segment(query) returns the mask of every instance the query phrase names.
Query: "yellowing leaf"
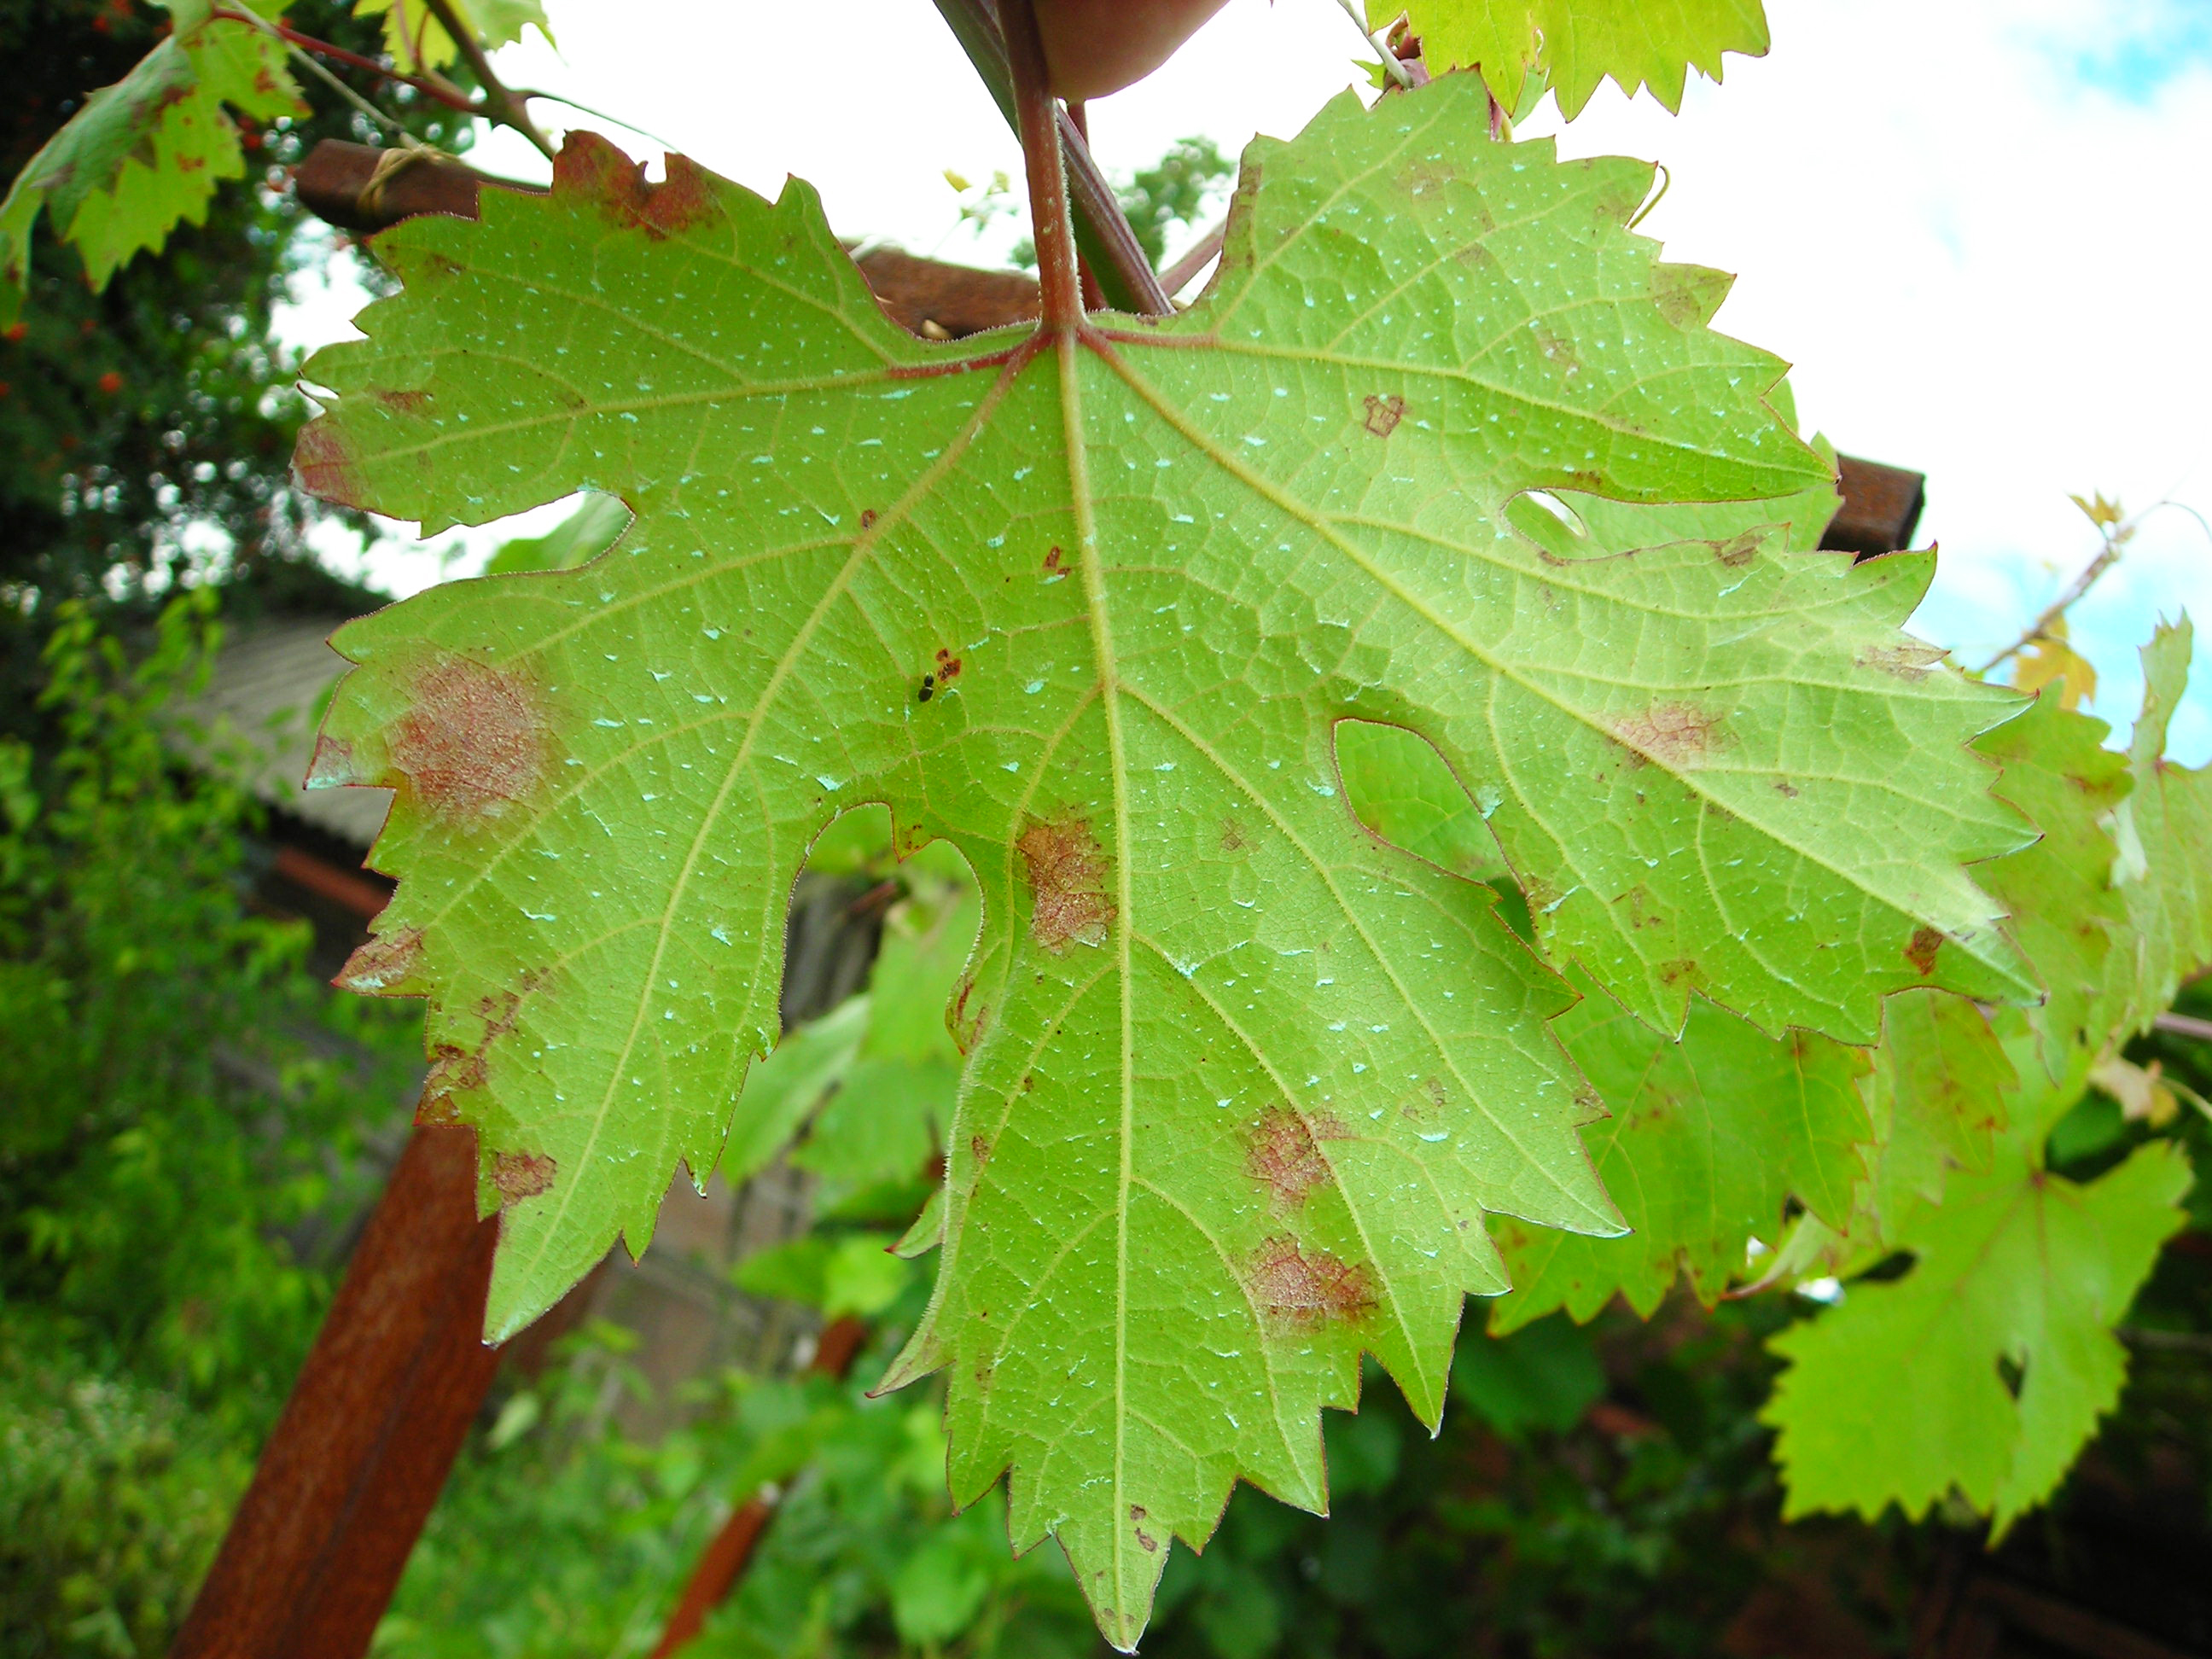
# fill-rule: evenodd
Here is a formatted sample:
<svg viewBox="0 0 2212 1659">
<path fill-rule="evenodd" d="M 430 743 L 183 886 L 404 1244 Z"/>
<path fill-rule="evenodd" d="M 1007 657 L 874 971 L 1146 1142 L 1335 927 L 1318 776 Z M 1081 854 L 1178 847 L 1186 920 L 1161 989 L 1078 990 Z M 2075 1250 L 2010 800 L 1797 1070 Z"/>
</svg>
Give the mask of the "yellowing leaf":
<svg viewBox="0 0 2212 1659">
<path fill-rule="evenodd" d="M 2098 678 L 2094 665 L 2077 654 L 2067 641 L 2063 619 L 2055 622 L 2042 637 L 2022 648 L 2016 657 L 2012 683 L 2017 690 L 2034 694 L 2052 684 L 2058 686 L 2061 708 L 2070 712 L 2094 700 Z"/>
<path fill-rule="evenodd" d="M 1965 866 L 2025 839 L 1966 741 L 2018 706 L 1896 631 L 1929 579 L 1925 557 L 1849 563 L 1796 551 L 1805 503 L 1833 498 L 1828 465 L 1765 401 L 1782 365 L 1705 327 L 1711 283 L 1679 278 L 1626 230 L 1651 169 L 1491 142 L 1481 83 L 1449 76 L 1370 112 L 1346 95 L 1295 142 L 1254 146 L 1212 288 L 1176 318 L 930 345 L 889 325 L 801 184 L 772 205 L 675 157 L 658 187 L 599 140 L 572 137 L 547 199 L 487 192 L 482 222 L 422 218 L 378 239 L 406 286 L 310 370 L 339 400 L 302 440 L 301 475 L 324 493 L 438 527 L 600 489 L 637 514 L 620 545 L 586 568 L 449 585 L 350 625 L 316 777 L 398 789 L 375 860 L 404 878 L 369 963 L 406 958 L 396 987 L 429 994 L 439 1100 L 479 1130 L 492 1189 L 516 1158 L 549 1180 L 505 1205 L 489 1322 L 501 1334 L 535 1316 L 620 1234 L 641 1247 L 674 1164 L 712 1164 L 750 1055 L 774 1037 L 784 902 L 811 842 L 845 810 L 888 803 L 902 848 L 947 840 L 973 870 L 985 918 L 954 1026 L 968 1051 L 949 1135 L 942 1249 L 931 1313 L 890 1381 L 947 1367 L 953 1492 L 966 1502 L 1007 1470 L 1015 1542 L 1059 1535 L 1111 1640 L 1133 1643 L 1171 1538 L 1202 1540 L 1237 1477 L 1312 1507 L 1325 1499 L 1318 1409 L 1352 1404 L 1369 1351 L 1434 1421 L 1464 1294 L 1505 1288 L 1486 1216 L 1602 1233 L 1620 1224 L 1575 1134 L 1587 1097 L 1546 1023 L 1571 996 L 1470 885 L 1375 841 L 1341 795 L 1335 733 L 1354 720 L 1417 732 L 1477 799 L 1543 947 L 1661 1030 L 1676 1029 L 1698 992 L 1758 1024 L 1871 1039 L 1883 994 L 1925 983 L 2002 1000 L 2031 988 Z M 1739 504 L 1728 535 L 1611 547 L 1613 530 L 1680 501 Z M 1532 489 L 1619 504 L 1561 554 L 1522 527 Z"/>
<path fill-rule="evenodd" d="M 1532 71 L 1547 76 L 1564 116 L 1573 119 L 1601 81 L 1610 76 L 1629 96 L 1645 85 L 1668 111 L 1678 110 L 1689 68 L 1718 81 L 1724 52 L 1759 57 L 1768 49 L 1769 37 L 1761 0 L 1675 0 L 1656 5 L 1643 0 L 1410 0 L 1410 21 L 1431 70 L 1477 67 L 1499 103 L 1510 111 L 1522 103 L 1524 80 Z"/>
<path fill-rule="evenodd" d="M 424 0 L 355 0 L 356 16 L 383 15 L 385 46 L 403 74 L 440 70 L 452 64 L 460 54 L 450 35 Z M 474 32 L 479 43 L 489 52 L 520 41 L 526 29 L 535 27 L 550 45 L 553 37 L 540 0 L 453 0 L 453 9 L 459 20 Z"/>
</svg>

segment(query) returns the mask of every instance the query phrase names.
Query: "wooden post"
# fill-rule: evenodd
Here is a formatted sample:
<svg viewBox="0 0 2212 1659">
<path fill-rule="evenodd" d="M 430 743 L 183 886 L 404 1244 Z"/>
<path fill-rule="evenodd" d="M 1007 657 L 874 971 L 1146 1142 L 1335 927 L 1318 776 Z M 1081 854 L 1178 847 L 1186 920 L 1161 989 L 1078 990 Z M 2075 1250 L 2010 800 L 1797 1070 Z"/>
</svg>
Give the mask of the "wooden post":
<svg viewBox="0 0 2212 1659">
<path fill-rule="evenodd" d="M 344 1279 L 191 1613 L 171 1650 L 171 1659 L 357 1659 L 366 1652 L 416 1540 L 498 1367 L 501 1352 L 481 1340 L 497 1221 L 476 1217 L 477 1160 L 473 1130 L 430 1125 L 416 1129 L 351 1259 Z"/>
</svg>

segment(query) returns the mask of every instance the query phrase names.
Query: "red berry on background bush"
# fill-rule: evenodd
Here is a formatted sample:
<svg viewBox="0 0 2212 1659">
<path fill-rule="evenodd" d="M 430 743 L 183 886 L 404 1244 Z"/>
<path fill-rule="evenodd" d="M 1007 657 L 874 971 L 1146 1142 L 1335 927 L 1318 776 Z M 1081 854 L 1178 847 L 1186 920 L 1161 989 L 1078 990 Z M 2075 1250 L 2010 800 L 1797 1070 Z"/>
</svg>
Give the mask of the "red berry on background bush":
<svg viewBox="0 0 2212 1659">
<path fill-rule="evenodd" d="M 102 374 L 97 383 L 99 389 L 104 393 L 112 395 L 120 391 L 124 384 L 123 377 L 118 372 L 111 370 Z"/>
</svg>

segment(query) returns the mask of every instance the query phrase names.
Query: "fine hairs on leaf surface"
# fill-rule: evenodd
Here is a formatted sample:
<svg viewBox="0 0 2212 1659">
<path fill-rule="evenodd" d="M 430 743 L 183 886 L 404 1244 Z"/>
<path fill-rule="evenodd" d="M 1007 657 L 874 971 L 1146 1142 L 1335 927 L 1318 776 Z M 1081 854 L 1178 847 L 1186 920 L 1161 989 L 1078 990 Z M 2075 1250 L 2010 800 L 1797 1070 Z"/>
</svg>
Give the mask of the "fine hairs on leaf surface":
<svg viewBox="0 0 2212 1659">
<path fill-rule="evenodd" d="M 1761 0 L 1409 0 L 1408 20 L 1432 73 L 1456 68 L 1478 68 L 1499 103 L 1510 112 L 1522 106 L 1525 81 L 1532 73 L 1546 76 L 1565 118 L 1577 117 L 1602 80 L 1610 77 L 1630 96 L 1645 86 L 1669 112 L 1679 110 L 1689 69 L 1721 80 L 1723 52 L 1764 56 L 1770 40 Z"/>
<path fill-rule="evenodd" d="M 403 880 L 352 980 L 430 1000 L 428 1110 L 476 1125 L 502 1231 L 488 1322 L 501 1336 L 534 1318 L 619 1237 L 642 1249 L 673 1167 L 713 1168 L 753 1058 L 774 1042 L 785 900 L 816 836 L 856 805 L 888 804 L 902 852 L 945 841 L 974 872 L 984 921 L 951 1020 L 963 1048 L 931 1312 L 885 1386 L 945 1368 L 953 1495 L 969 1502 L 1007 1471 L 1014 1544 L 1058 1535 L 1110 1640 L 1133 1644 L 1172 1537 L 1202 1542 L 1238 1477 L 1309 1508 L 1326 1503 L 1318 1408 L 1353 1405 L 1368 1351 L 1433 1424 L 1463 1296 L 1507 1288 L 1485 1215 L 1601 1235 L 1622 1224 L 1576 1135 L 1595 1106 L 1547 1024 L 1575 994 L 1472 885 L 1376 842 L 1340 795 L 1336 731 L 1356 720 L 1415 733 L 1479 803 L 1543 952 L 1665 1034 L 1702 998 L 1777 1037 L 1791 1025 L 1871 1042 L 1885 993 L 1926 984 L 2002 1001 L 2033 988 L 1965 867 L 2028 838 L 1967 742 L 2018 708 L 1897 631 L 1930 574 L 1926 556 L 1849 563 L 1794 550 L 1832 474 L 1766 400 L 1784 366 L 1706 327 L 1725 281 L 1666 265 L 1626 230 L 1652 169 L 1492 141 L 1482 83 L 1460 76 L 1367 110 L 1342 97 L 1297 139 L 1249 150 L 1220 271 L 1190 312 L 930 345 L 887 323 L 801 183 L 772 205 L 673 156 L 658 185 L 600 139 L 572 135 L 544 200 L 486 192 L 481 222 L 418 219 L 379 239 L 404 289 L 309 369 L 337 400 L 301 440 L 301 475 L 319 493 L 441 529 L 596 489 L 636 515 L 619 544 L 585 568 L 451 584 L 346 627 L 334 642 L 357 666 L 333 699 L 312 781 L 398 790 L 373 860 Z M 1659 507 L 1733 501 L 1757 529 L 1686 538 Z M 1577 524 L 1522 498 L 1551 491 Z"/>
</svg>

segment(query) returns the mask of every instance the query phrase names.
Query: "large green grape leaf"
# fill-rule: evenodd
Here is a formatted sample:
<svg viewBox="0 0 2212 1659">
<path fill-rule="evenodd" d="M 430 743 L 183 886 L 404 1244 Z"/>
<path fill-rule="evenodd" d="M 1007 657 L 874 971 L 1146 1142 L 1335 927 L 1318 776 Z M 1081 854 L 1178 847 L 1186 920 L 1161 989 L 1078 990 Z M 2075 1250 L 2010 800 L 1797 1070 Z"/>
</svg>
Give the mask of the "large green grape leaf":
<svg viewBox="0 0 2212 1659">
<path fill-rule="evenodd" d="M 1775 1453 L 1786 1477 L 1785 1516 L 1853 1509 L 1872 1519 L 1893 1502 L 1916 1518 L 1954 1487 L 2002 1531 L 2051 1492 L 2120 1391 L 2126 1353 L 2109 1328 L 2122 1316 L 2165 1241 L 2186 1220 L 2179 1203 L 2192 1180 L 2187 1158 L 2174 1142 L 2153 1142 L 2093 1182 L 2081 1186 L 2042 1168 L 2042 1144 L 2051 1122 L 2080 1093 L 2081 1066 L 2072 1069 L 2070 1090 L 2045 1080 L 2021 1021 L 2018 1063 L 2037 1080 L 2033 1100 L 2023 1097 L 1986 1173 L 1954 1172 L 1942 1204 L 1917 1206 L 1894 1242 L 1915 1257 L 1911 1269 L 1895 1281 L 1854 1280 L 1838 1304 L 1782 1333 L 1771 1345 L 1790 1362 L 1763 1416 L 1780 1431 Z"/>
<path fill-rule="evenodd" d="M 1945 673 L 1897 629 L 1930 573 L 1926 558 L 1847 562 L 1787 551 L 1785 529 L 1579 558 L 1546 550 L 1507 516 L 1530 489 L 1638 501 L 1801 500 L 1829 486 L 1826 465 L 1762 401 L 1782 365 L 1704 326 L 1710 283 L 1674 274 L 1625 229 L 1651 169 L 1491 143 L 1480 83 L 1453 76 L 1370 112 L 1340 99 L 1297 141 L 1253 147 L 1216 282 L 1187 313 L 1056 343 L 1012 333 L 933 347 L 888 325 L 801 184 L 771 205 L 674 157 L 659 186 L 589 135 L 571 138 L 548 199 L 488 196 L 481 223 L 422 218 L 379 239 L 405 288 L 308 371 L 337 401 L 301 440 L 301 473 L 319 491 L 438 528 L 600 489 L 637 514 L 621 544 L 586 568 L 445 586 L 341 630 L 356 670 L 333 700 L 314 777 L 398 790 L 375 861 L 404 878 L 356 978 L 430 999 L 435 1101 L 479 1128 L 486 1204 L 505 1203 L 489 1328 L 516 1329 L 622 1235 L 641 1249 L 673 1164 L 712 1165 L 748 1060 L 774 1036 L 783 902 L 811 840 L 842 809 L 887 801 L 903 845 L 950 840 L 974 869 L 986 917 L 958 1025 L 969 1053 L 951 1139 L 943 1252 L 931 1314 L 896 1376 L 948 1365 L 955 1492 L 970 1498 L 1008 1467 L 1016 1542 L 1057 1533 L 1115 1641 L 1133 1642 L 1171 1535 L 1202 1540 L 1237 1475 L 1310 1506 L 1324 1500 L 1317 1407 L 1353 1403 L 1366 1349 L 1433 1420 L 1462 1294 L 1505 1287 L 1485 1212 L 1600 1233 L 1620 1224 L 1575 1136 L 1581 1085 L 1544 1023 L 1571 995 L 1463 883 L 1376 843 L 1338 795 L 1332 729 L 1352 718 L 1418 732 L 1476 793 L 1547 948 L 1668 1030 L 1699 990 L 1759 1022 L 1871 1038 L 1885 991 L 1929 982 L 2002 999 L 2028 989 L 1965 865 L 2025 838 L 1966 744 L 2014 702 Z"/>
<path fill-rule="evenodd" d="M 178 26 L 120 81 L 90 94 L 82 108 L 31 159 L 0 204 L 0 326 L 15 321 L 27 287 L 32 232 L 42 210 L 56 235 L 78 247 L 91 285 L 98 289 L 137 252 L 160 247 L 177 222 L 201 223 L 218 183 L 245 175 L 244 153 L 225 105 L 258 122 L 304 112 L 279 43 L 246 23 L 210 16 L 205 1 L 173 6 Z"/>
<path fill-rule="evenodd" d="M 1422 40 L 1425 60 L 1432 70 L 1477 67 L 1504 108 L 1520 107 L 1525 78 L 1533 71 L 1546 73 L 1564 116 L 1573 119 L 1603 79 L 1611 76 L 1631 97 L 1644 85 L 1671 112 L 1679 109 L 1688 70 L 1693 67 L 1717 82 L 1724 52 L 1760 57 L 1769 47 L 1769 33 L 1761 0 L 1408 0 L 1410 27 Z"/>
<path fill-rule="evenodd" d="M 1873 1133 L 1862 1085 L 1869 1066 L 1865 1051 L 1799 1030 L 1772 1038 L 1699 999 L 1679 1040 L 1659 1035 L 1589 985 L 1583 1000 L 1553 1025 L 1613 1115 L 1583 1131 L 1600 1174 L 1632 1231 L 1627 1237 L 1595 1240 L 1504 1219 L 1494 1227 L 1515 1290 L 1492 1305 L 1490 1330 L 1503 1334 L 1562 1307 L 1578 1322 L 1589 1320 L 1617 1294 L 1648 1317 L 1680 1275 L 1709 1306 L 1746 1267 L 1748 1240 L 1775 1237 L 1793 1194 L 1815 1215 L 1841 1225 L 1852 1212 L 1862 1146 Z"/>
</svg>

